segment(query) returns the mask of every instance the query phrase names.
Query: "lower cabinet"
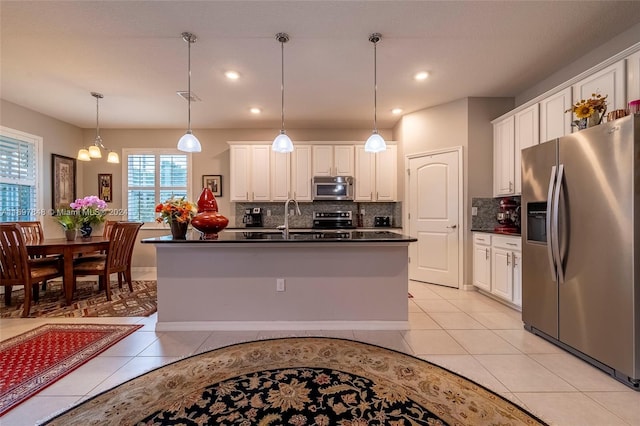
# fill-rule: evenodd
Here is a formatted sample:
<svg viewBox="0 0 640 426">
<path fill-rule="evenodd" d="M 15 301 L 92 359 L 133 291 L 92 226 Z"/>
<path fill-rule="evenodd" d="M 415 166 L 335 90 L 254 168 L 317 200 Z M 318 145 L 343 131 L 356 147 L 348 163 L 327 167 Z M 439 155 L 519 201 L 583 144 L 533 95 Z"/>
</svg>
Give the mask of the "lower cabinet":
<svg viewBox="0 0 640 426">
<path fill-rule="evenodd" d="M 474 233 L 473 284 L 480 289 L 485 291 L 518 307 L 522 307 L 521 274 L 521 238 L 516 236 L 493 235 L 484 233 Z"/>
</svg>

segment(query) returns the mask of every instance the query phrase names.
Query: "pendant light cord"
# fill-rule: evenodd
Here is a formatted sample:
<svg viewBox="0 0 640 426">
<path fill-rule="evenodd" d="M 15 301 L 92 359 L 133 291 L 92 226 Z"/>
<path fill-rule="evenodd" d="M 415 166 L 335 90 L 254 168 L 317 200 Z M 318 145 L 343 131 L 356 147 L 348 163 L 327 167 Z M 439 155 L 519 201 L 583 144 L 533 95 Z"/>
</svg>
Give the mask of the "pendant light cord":
<svg viewBox="0 0 640 426">
<path fill-rule="evenodd" d="M 374 46 L 374 130 L 377 134 L 377 40 L 373 40 Z"/>
<path fill-rule="evenodd" d="M 188 133 L 191 133 L 191 96 L 192 98 L 191 89 L 191 59 L 190 50 L 191 52 L 192 37 L 190 33 L 185 39 L 188 44 Z"/>
<path fill-rule="evenodd" d="M 96 96 L 96 139 L 95 137 L 96 142 L 100 140 L 101 139 L 99 135 L 99 96 Z"/>
<path fill-rule="evenodd" d="M 283 133 L 285 128 L 284 107 L 284 93 L 285 89 L 284 82 L 284 40 L 280 38 L 281 46 L 281 130 Z"/>
</svg>

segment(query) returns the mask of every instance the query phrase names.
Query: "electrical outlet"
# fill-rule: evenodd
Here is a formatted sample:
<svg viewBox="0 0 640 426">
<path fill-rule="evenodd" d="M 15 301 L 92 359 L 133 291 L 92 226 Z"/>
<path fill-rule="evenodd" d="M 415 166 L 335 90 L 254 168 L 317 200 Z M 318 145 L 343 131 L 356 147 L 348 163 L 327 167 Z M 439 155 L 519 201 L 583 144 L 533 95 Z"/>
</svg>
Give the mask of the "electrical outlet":
<svg viewBox="0 0 640 426">
<path fill-rule="evenodd" d="M 473 216 L 477 216 L 478 212 L 478 208 L 474 206 L 475 207 L 472 207 L 471 211 L 471 215 Z"/>
<path fill-rule="evenodd" d="M 365 210 L 366 209 L 362 208 L 361 207 L 360 214 L 365 215 Z"/>
<path fill-rule="evenodd" d="M 278 278 L 276 282 L 276 291 L 280 292 L 284 292 L 285 290 L 285 279 L 281 278 Z"/>
<path fill-rule="evenodd" d="M 267 216 L 271 216 L 271 210 L 269 209 L 267 209 L 266 214 L 267 212 Z"/>
<path fill-rule="evenodd" d="M 289 216 L 293 216 L 295 212 L 294 213 L 294 209 L 290 209 L 289 212 Z"/>
</svg>

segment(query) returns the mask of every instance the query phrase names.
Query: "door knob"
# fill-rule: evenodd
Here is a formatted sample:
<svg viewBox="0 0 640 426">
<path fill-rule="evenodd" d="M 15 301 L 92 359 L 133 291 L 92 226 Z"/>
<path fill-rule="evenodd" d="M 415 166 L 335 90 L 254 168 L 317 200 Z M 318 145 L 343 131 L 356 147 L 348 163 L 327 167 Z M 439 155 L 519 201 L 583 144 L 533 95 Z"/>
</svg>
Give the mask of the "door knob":
<svg viewBox="0 0 640 426">
<path fill-rule="evenodd" d="M 452 229 L 456 229 L 457 227 L 457 225 L 453 225 L 451 226 L 447 226 L 446 228 Z"/>
</svg>

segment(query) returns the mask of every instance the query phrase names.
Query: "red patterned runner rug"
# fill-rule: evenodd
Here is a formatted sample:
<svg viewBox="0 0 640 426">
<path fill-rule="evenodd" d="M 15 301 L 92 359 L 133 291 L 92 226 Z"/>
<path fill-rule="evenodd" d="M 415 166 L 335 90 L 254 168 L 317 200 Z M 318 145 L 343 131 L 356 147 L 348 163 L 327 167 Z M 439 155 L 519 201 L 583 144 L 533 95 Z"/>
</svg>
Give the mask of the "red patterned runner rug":
<svg viewBox="0 0 640 426">
<path fill-rule="evenodd" d="M 47 324 L 4 341 L 0 342 L 0 416 L 26 399 L 55 382 L 136 330 L 143 325 L 79 324 Z"/>
</svg>

